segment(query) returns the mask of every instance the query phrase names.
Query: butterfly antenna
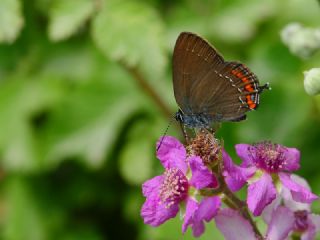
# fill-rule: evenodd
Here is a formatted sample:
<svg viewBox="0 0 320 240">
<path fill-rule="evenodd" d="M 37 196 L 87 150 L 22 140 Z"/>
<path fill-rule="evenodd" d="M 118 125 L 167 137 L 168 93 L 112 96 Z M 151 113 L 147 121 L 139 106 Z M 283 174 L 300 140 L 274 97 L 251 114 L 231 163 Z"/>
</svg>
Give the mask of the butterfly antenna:
<svg viewBox="0 0 320 240">
<path fill-rule="evenodd" d="M 165 131 L 164 132 L 164 133 L 161 138 L 161 140 L 158 146 L 156 152 L 157 150 L 157 153 L 160 148 L 163 142 L 163 140 L 167 133 L 169 129 L 169 128 L 171 125 L 174 119 L 174 118 L 175 117 L 171 118 L 169 123 Z"/>
</svg>

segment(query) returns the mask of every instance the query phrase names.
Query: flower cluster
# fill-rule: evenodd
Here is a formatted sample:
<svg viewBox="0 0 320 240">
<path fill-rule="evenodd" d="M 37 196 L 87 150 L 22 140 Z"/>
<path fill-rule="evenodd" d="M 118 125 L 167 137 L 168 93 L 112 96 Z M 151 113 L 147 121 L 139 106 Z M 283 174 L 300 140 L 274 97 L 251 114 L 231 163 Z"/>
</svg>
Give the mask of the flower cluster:
<svg viewBox="0 0 320 240">
<path fill-rule="evenodd" d="M 162 144 L 157 153 L 158 157 L 165 169 L 164 174 L 153 178 L 147 181 L 143 185 L 143 195 L 147 198 L 141 210 L 141 214 L 145 223 L 154 226 L 158 226 L 167 220 L 176 216 L 179 210 L 179 205 L 185 204 L 184 220 L 181 231 L 185 232 L 188 226 L 192 226 L 194 236 L 200 236 L 204 231 L 204 221 L 210 221 L 215 215 L 221 204 L 220 198 L 216 196 L 202 198 L 201 201 L 197 201 L 197 194 L 200 189 L 208 187 L 213 188 L 217 187 L 217 180 L 215 176 L 203 163 L 200 157 L 196 156 L 187 157 L 187 153 L 185 147 L 178 141 L 174 138 L 168 136 L 161 140 Z"/>
<path fill-rule="evenodd" d="M 310 188 L 305 180 L 291 173 L 299 169 L 300 153 L 296 148 L 289 148 L 269 142 L 263 142 L 252 145 L 244 144 L 235 145 L 237 155 L 242 159 L 241 165 L 236 165 L 228 154 L 210 132 L 200 132 L 186 147 L 173 137 L 165 136 L 159 139 L 157 156 L 164 168 L 164 173 L 145 182 L 142 187 L 143 195 L 147 198 L 141 209 L 141 215 L 146 224 L 156 227 L 177 215 L 179 211 L 183 217 L 182 232 L 185 233 L 189 225 L 195 237 L 200 236 L 205 230 L 205 223 L 214 220 L 217 227 L 228 240 L 256 239 L 264 239 L 275 240 L 288 239 L 292 236 L 308 240 L 314 239 L 317 231 L 320 230 L 320 216 L 311 213 L 310 205 L 318 197 L 311 192 Z M 260 232 L 255 223 L 253 217 L 261 216 L 267 225 L 267 230 L 264 234 Z M 247 201 L 240 200 L 234 192 L 238 191 L 247 184 Z"/>
</svg>

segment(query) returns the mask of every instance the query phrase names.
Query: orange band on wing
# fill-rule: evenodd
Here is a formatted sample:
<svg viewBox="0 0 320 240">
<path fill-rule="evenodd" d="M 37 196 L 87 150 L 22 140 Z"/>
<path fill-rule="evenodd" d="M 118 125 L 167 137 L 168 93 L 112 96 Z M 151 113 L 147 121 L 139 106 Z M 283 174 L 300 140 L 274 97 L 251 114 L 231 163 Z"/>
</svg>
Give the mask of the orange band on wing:
<svg viewBox="0 0 320 240">
<path fill-rule="evenodd" d="M 239 68 L 231 70 L 231 74 L 242 81 L 242 82 L 246 84 L 243 87 L 244 90 L 250 93 L 252 93 L 256 90 L 256 86 L 252 83 L 252 77 L 250 74 L 249 70 L 243 67 L 243 65 L 239 67 Z M 249 94 L 245 96 L 245 99 L 249 109 L 254 109 L 258 106 L 257 105 L 255 101 L 255 96 L 251 95 L 253 94 Z"/>
</svg>

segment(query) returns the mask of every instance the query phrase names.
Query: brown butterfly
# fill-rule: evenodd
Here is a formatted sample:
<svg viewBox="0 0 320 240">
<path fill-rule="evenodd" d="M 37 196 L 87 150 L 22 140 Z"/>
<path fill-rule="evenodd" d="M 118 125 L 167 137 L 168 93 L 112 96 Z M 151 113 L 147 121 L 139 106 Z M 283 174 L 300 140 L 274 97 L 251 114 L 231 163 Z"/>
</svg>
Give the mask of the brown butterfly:
<svg viewBox="0 0 320 240">
<path fill-rule="evenodd" d="M 173 55 L 173 83 L 175 99 L 180 108 L 175 116 L 176 120 L 180 122 L 185 126 L 192 128 L 209 128 L 213 122 L 236 121 L 240 121 L 246 119 L 246 112 L 256 109 L 259 104 L 259 96 L 264 89 L 269 89 L 269 83 L 261 86 L 256 75 L 249 70 L 244 64 L 237 62 L 227 62 L 223 58 L 207 41 L 193 33 L 186 32 L 182 32 L 179 36 L 176 42 Z"/>
</svg>

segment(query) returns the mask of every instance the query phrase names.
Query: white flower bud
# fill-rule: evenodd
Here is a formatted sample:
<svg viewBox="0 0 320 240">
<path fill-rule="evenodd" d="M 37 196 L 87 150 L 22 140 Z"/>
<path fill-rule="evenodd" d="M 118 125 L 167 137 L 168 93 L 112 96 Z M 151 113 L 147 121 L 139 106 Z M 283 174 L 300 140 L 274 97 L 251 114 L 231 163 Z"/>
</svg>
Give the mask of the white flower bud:
<svg viewBox="0 0 320 240">
<path fill-rule="evenodd" d="M 304 72 L 304 87 L 306 92 L 310 95 L 316 95 L 320 93 L 320 68 L 314 68 L 312 69 Z"/>
<path fill-rule="evenodd" d="M 288 25 L 281 31 L 281 38 L 283 42 L 289 49 L 292 53 L 304 59 L 310 57 L 315 52 L 320 49 L 320 29 L 306 28 L 301 25 L 302 24 L 296 23 L 292 23 Z"/>
</svg>

